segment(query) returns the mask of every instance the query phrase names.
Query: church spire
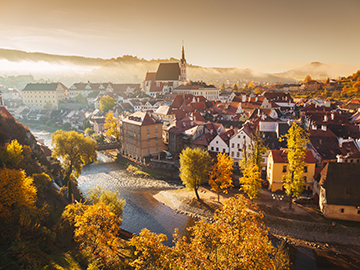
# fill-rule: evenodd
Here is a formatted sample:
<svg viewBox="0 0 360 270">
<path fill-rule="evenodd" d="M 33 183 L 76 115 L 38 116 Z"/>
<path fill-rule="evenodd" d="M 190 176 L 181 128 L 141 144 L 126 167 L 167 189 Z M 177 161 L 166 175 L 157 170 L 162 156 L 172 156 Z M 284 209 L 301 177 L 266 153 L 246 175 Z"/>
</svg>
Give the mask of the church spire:
<svg viewBox="0 0 360 270">
<path fill-rule="evenodd" d="M 183 41 L 182 48 L 182 54 L 180 64 L 181 76 L 181 80 L 184 84 L 186 81 L 186 63 L 184 47 L 184 43 Z"/>
</svg>

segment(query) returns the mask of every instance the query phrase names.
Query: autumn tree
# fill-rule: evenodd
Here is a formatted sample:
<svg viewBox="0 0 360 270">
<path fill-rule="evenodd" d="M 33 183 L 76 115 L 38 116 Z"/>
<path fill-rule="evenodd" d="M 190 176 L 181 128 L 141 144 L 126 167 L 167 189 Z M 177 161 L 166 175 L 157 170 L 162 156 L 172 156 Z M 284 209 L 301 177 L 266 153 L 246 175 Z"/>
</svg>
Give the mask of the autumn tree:
<svg viewBox="0 0 360 270">
<path fill-rule="evenodd" d="M 106 136 L 114 136 L 119 143 L 120 140 L 120 120 L 114 117 L 112 112 L 108 112 L 106 115 L 104 127 Z"/>
<path fill-rule="evenodd" d="M 101 96 L 100 103 L 100 110 L 103 112 L 107 112 L 115 106 L 115 102 L 113 98 L 109 96 L 103 96 L 102 98 Z"/>
<path fill-rule="evenodd" d="M 311 81 L 312 79 L 310 75 L 308 75 L 306 76 L 304 81 L 307 82 Z"/>
<path fill-rule="evenodd" d="M 88 199 L 92 204 L 103 203 L 109 207 L 110 211 L 114 213 L 118 216 L 122 216 L 123 210 L 126 204 L 125 200 L 120 198 L 120 194 L 116 191 L 111 191 L 104 189 L 103 189 L 98 186 L 93 189 L 88 191 Z"/>
<path fill-rule="evenodd" d="M 86 128 L 84 132 L 85 135 L 90 136 L 95 133 L 93 129 L 89 128 Z"/>
<path fill-rule="evenodd" d="M 209 185 L 211 186 L 211 190 L 215 191 L 217 193 L 218 197 L 218 203 L 220 198 L 219 195 L 222 190 L 225 194 L 227 193 L 227 189 L 233 187 L 232 182 L 232 172 L 234 160 L 231 157 L 224 153 L 218 153 L 217 156 L 217 162 L 213 164 L 210 168 L 209 177 Z"/>
<path fill-rule="evenodd" d="M 103 203 L 99 203 L 87 206 L 81 215 L 75 215 L 75 225 L 74 237 L 75 241 L 79 242 L 81 248 L 86 251 L 89 252 L 102 261 L 105 265 L 110 264 L 112 260 L 109 259 L 117 256 L 118 248 L 119 250 L 120 240 L 119 236 L 122 219 L 110 210 L 110 208 Z"/>
<path fill-rule="evenodd" d="M 23 153 L 23 147 L 16 139 L 14 140 L 13 140 L 9 143 L 5 145 L 4 149 L 0 153 L 0 166 L 4 165 L 9 168 L 18 168 L 19 164 L 23 161 L 24 157 L 22 153 Z"/>
<path fill-rule="evenodd" d="M 282 182 L 286 192 L 290 199 L 289 208 L 290 210 L 292 206 L 292 198 L 300 196 L 303 191 L 303 187 L 305 183 L 305 180 L 303 176 L 304 168 L 306 164 L 305 161 L 307 149 L 307 144 L 309 143 L 308 134 L 304 129 L 300 127 L 297 123 L 293 122 L 287 133 L 281 138 L 287 141 L 287 150 L 288 167 L 287 174 L 283 176 Z"/>
<path fill-rule="evenodd" d="M 239 183 L 241 184 L 241 188 L 240 189 L 244 191 L 249 197 L 252 201 L 255 198 L 259 197 L 261 188 L 261 182 L 260 171 L 258 167 L 255 163 L 250 162 L 243 168 L 242 172 L 243 176 L 239 179 Z"/>
<path fill-rule="evenodd" d="M 253 81 L 251 81 L 248 86 L 249 89 L 254 89 L 255 87 L 255 85 Z"/>
<path fill-rule="evenodd" d="M 174 237 L 174 246 L 168 249 L 160 242 L 166 240 L 166 236 L 152 233 L 145 229 L 141 232 L 139 236 L 134 236 L 129 243 L 135 247 L 135 258 L 131 265 L 138 269 L 202 269 L 206 270 L 225 269 L 289 269 L 289 259 L 285 251 L 273 247 L 268 237 L 268 229 L 262 221 L 262 215 L 248 210 L 251 208 L 257 210 L 256 206 L 252 204 L 242 195 L 238 195 L 225 201 L 222 209 L 216 211 L 214 215 L 214 222 L 210 223 L 203 221 L 196 221 L 194 226 L 188 228 L 190 235 L 189 237 L 179 235 L 178 230 L 175 230 Z"/>
<path fill-rule="evenodd" d="M 207 150 L 202 150 L 199 148 L 192 149 L 190 148 L 185 148 L 180 154 L 180 177 L 184 185 L 189 189 L 193 189 L 195 193 L 197 199 L 200 200 L 198 193 L 198 189 L 203 182 L 207 180 L 208 174 L 208 170 L 211 164 L 211 159 L 209 154 Z"/>
<path fill-rule="evenodd" d="M 83 166 L 91 162 L 97 161 L 96 146 L 96 142 L 91 138 L 78 133 L 74 131 L 67 131 L 59 130 L 52 134 L 52 144 L 53 146 L 52 157 L 56 159 L 59 158 L 63 167 L 65 171 L 64 183 L 68 185 L 69 190 L 68 191 L 69 199 L 71 194 L 71 175 L 75 178 L 79 177 Z"/>
<path fill-rule="evenodd" d="M 232 87 L 233 91 L 238 91 L 238 87 L 237 83 L 234 83 Z"/>
<path fill-rule="evenodd" d="M 76 101 L 81 102 L 82 102 L 84 98 L 82 94 L 80 93 L 78 93 L 75 98 Z"/>
<path fill-rule="evenodd" d="M 36 209 L 35 204 L 37 197 L 37 190 L 33 182 L 33 178 L 27 176 L 23 170 L 12 169 L 4 167 L 0 169 L 0 190 L 1 194 L 0 199 L 0 220 L 8 223 L 23 224 L 27 218 L 29 220 L 29 213 L 33 212 Z"/>
</svg>

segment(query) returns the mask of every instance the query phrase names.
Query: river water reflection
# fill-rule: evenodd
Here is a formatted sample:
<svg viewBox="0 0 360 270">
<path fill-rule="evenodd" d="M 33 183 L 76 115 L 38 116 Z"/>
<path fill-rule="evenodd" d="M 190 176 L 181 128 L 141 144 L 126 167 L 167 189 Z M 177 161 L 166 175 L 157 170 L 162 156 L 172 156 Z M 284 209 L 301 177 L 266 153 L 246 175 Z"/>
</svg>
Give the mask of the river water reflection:
<svg viewBox="0 0 360 270">
<path fill-rule="evenodd" d="M 121 228 L 130 232 L 138 234 L 144 228 L 148 228 L 150 231 L 167 235 L 169 240 L 163 243 L 170 246 L 172 245 L 172 235 L 175 228 L 179 228 L 181 234 L 186 233 L 186 227 L 193 224 L 193 219 L 185 215 L 175 213 L 175 211 L 159 202 L 152 195 L 160 190 L 180 188 L 181 182 L 175 182 L 152 179 L 146 179 L 132 175 L 122 166 L 98 151 L 98 162 L 85 166 L 78 180 L 78 185 L 81 192 L 86 196 L 88 190 L 96 187 L 96 186 L 113 191 L 119 191 L 120 197 L 126 200 L 126 205 L 122 216 L 123 220 Z M 51 133 L 35 128 L 31 128 L 31 132 L 39 139 L 43 139 L 46 145 L 50 146 L 51 140 Z"/>
</svg>

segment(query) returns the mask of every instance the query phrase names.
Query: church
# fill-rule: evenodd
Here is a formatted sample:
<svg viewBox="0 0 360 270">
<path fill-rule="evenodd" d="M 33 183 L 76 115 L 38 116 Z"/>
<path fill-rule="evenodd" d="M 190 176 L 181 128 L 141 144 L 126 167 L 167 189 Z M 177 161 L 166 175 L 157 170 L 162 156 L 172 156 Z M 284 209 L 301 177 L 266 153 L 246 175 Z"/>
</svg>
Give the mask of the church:
<svg viewBox="0 0 360 270">
<path fill-rule="evenodd" d="M 143 84 L 143 89 L 148 96 L 154 97 L 161 93 L 172 93 L 174 89 L 181 85 L 186 83 L 186 62 L 185 55 L 184 46 L 182 46 L 182 54 L 180 62 L 170 62 L 160 63 L 158 67 L 157 72 L 147 72 Z"/>
</svg>

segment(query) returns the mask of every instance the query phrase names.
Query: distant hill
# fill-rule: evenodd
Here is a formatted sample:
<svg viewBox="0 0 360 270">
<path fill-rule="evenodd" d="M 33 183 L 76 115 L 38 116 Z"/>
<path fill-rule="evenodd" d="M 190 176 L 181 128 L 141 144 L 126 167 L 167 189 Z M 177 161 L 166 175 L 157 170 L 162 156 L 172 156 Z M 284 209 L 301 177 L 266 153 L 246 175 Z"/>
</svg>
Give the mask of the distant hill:
<svg viewBox="0 0 360 270">
<path fill-rule="evenodd" d="M 347 76 L 352 73 L 357 71 L 351 68 L 353 67 L 348 67 L 344 65 L 334 64 L 326 64 L 319 62 L 313 62 L 311 63 L 299 68 L 292 69 L 288 71 L 276 74 L 277 76 L 285 78 L 291 78 L 297 81 L 303 81 L 308 74 L 314 79 L 321 80 L 325 80 L 328 78 L 335 78 L 339 76 Z M 360 69 L 360 64 L 359 67 Z"/>
<path fill-rule="evenodd" d="M 176 58 L 147 60 L 129 55 L 108 59 L 73 56 L 56 55 L 36 52 L 26 52 L 18 50 L 0 49 L 0 76 L 4 76 L 2 81 L 0 77 L 0 84 L 4 84 L 9 87 L 15 86 L 22 88 L 24 83 L 15 85 L 13 78 L 5 80 L 7 76 L 13 76 L 27 74 L 31 74 L 35 81 L 60 81 L 69 87 L 75 82 L 85 82 L 89 81 L 96 82 L 132 83 L 141 83 L 145 77 L 147 71 L 156 71 L 160 62 L 173 61 L 180 61 Z M 193 81 L 204 81 L 212 84 L 219 85 L 225 82 L 233 83 L 236 82 L 248 83 L 252 81 L 280 82 L 289 83 L 302 80 L 309 74 L 316 79 L 338 76 L 333 74 L 331 66 L 319 63 L 312 63 L 302 68 L 290 70 L 282 73 L 273 74 L 257 72 L 250 69 L 226 68 L 206 68 L 189 64 L 187 71 L 187 78 Z"/>
</svg>

